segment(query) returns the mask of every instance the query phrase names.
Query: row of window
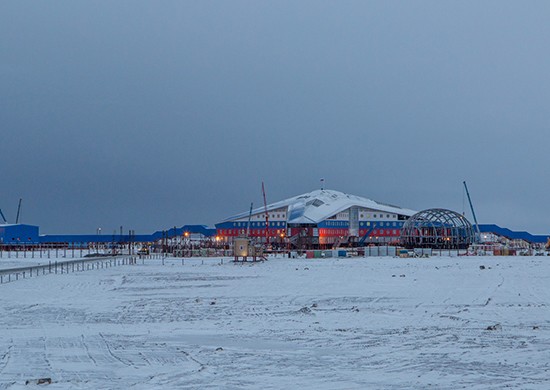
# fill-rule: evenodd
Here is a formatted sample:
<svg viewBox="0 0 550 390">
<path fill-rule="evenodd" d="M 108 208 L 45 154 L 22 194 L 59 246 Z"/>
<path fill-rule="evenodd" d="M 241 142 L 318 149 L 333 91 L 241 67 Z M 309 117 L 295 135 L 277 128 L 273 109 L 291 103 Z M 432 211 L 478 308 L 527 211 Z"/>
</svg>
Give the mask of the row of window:
<svg viewBox="0 0 550 390">
<path fill-rule="evenodd" d="M 342 221 L 327 221 L 325 222 L 326 226 L 347 226 L 348 224 L 348 222 Z"/>
<path fill-rule="evenodd" d="M 347 236 L 349 233 L 349 229 L 319 229 L 319 236 Z M 399 235 L 399 229 L 376 229 L 369 235 L 373 237 L 379 235 L 383 236 L 388 235 Z M 359 232 L 359 236 L 362 236 L 366 234 L 368 230 L 361 229 Z"/>
<path fill-rule="evenodd" d="M 283 227 L 284 227 L 286 223 L 285 222 L 275 221 L 270 221 L 269 224 L 270 226 Z M 265 222 L 250 222 L 250 226 L 253 227 L 265 227 Z M 234 222 L 233 225 L 235 227 L 246 227 L 248 226 L 248 222 Z"/>
<path fill-rule="evenodd" d="M 402 225 L 402 223 L 394 222 L 378 222 L 377 221 L 376 226 L 383 227 L 397 227 Z M 360 226 L 371 226 L 371 222 L 360 222 Z"/>
<path fill-rule="evenodd" d="M 285 214 L 284 213 L 282 214 L 271 214 L 270 213 L 269 218 L 275 219 L 275 218 L 279 219 L 281 218 L 285 218 Z M 265 214 L 259 214 L 254 217 L 257 219 L 265 219 Z"/>
<path fill-rule="evenodd" d="M 220 229 L 218 234 L 222 236 L 235 236 L 241 234 L 246 234 L 246 229 Z M 285 234 L 285 229 L 268 229 L 269 231 L 269 235 L 273 236 L 283 234 Z M 254 235 L 265 236 L 265 229 L 250 229 L 250 234 L 254 236 Z"/>
<path fill-rule="evenodd" d="M 348 222 L 340 221 L 326 221 L 325 223 L 327 227 L 347 227 L 349 226 Z M 395 222 L 377 222 L 376 225 L 378 227 L 401 227 L 403 223 L 399 223 L 394 221 Z M 270 227 L 278 227 L 282 228 L 286 226 L 286 222 L 275 221 L 270 223 Z M 237 228 L 246 228 L 249 224 L 246 222 L 234 222 L 233 226 Z M 265 227 L 265 222 L 251 222 L 250 225 L 251 228 Z M 360 222 L 359 225 L 361 227 L 368 227 L 372 226 L 372 222 Z"/>
<path fill-rule="evenodd" d="M 349 233 L 349 229 L 319 229 L 319 236 L 344 236 Z M 378 235 L 382 236 L 393 235 L 395 236 L 399 234 L 399 229 L 375 229 L 369 236 L 374 237 Z M 246 229 L 220 229 L 219 234 L 223 236 L 232 236 L 246 233 Z M 286 233 L 284 229 L 269 229 L 269 234 L 274 236 Z M 265 229 L 251 229 L 250 232 L 251 235 L 257 235 L 261 236 L 265 235 Z M 358 235 L 362 236 L 368 232 L 365 230 L 360 230 Z"/>
<path fill-rule="evenodd" d="M 335 227 L 340 227 L 349 226 L 349 223 L 346 221 L 326 221 L 325 224 L 326 226 Z M 383 227 L 397 227 L 402 225 L 403 224 L 393 221 L 395 222 L 375 222 L 376 226 Z M 359 226 L 371 226 L 371 221 L 366 221 L 368 222 L 359 222 Z"/>
<path fill-rule="evenodd" d="M 393 214 L 385 214 L 385 218 L 390 219 L 396 219 L 397 217 L 397 215 Z M 366 219 L 371 218 L 371 214 L 360 214 L 360 218 L 363 219 L 368 218 Z M 372 217 L 375 218 L 384 218 L 384 214 L 373 214 Z"/>
</svg>

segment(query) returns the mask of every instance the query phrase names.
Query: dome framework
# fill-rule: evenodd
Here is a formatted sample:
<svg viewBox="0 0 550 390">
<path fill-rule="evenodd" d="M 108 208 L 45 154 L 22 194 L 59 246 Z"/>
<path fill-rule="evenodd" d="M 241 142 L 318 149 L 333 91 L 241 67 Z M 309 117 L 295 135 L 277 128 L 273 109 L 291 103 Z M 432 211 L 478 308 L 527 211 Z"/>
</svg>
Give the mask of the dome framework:
<svg viewBox="0 0 550 390">
<path fill-rule="evenodd" d="M 463 216 L 453 211 L 445 209 L 428 209 L 415 214 L 406 221 L 401 231 L 400 241 L 403 246 L 407 248 L 459 249 L 467 249 L 471 244 L 475 243 L 475 230 L 469 221 Z"/>
</svg>

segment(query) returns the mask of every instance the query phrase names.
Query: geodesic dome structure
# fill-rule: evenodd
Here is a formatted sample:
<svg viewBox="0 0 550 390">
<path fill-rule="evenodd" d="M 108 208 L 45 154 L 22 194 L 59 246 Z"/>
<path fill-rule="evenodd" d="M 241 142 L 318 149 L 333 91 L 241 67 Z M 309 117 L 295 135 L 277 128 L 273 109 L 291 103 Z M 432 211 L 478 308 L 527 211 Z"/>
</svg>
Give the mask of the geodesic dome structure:
<svg viewBox="0 0 550 390">
<path fill-rule="evenodd" d="M 459 249 L 465 249 L 475 242 L 475 232 L 473 227 L 469 221 L 462 215 L 453 211 L 445 209 L 429 209 L 417 213 L 408 219 L 402 227 L 400 241 L 403 246 L 407 248 Z"/>
</svg>

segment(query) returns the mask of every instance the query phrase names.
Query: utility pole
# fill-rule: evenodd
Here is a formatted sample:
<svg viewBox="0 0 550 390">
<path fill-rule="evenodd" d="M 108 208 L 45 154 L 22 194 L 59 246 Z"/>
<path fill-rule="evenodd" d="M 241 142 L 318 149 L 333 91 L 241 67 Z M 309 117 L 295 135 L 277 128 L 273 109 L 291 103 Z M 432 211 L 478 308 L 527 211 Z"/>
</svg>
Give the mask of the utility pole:
<svg viewBox="0 0 550 390">
<path fill-rule="evenodd" d="M 267 207 L 266 195 L 264 183 L 262 180 L 262 190 L 264 203 L 265 217 L 265 221 L 266 225 L 265 229 L 266 243 L 266 249 L 269 245 L 269 219 Z"/>
</svg>

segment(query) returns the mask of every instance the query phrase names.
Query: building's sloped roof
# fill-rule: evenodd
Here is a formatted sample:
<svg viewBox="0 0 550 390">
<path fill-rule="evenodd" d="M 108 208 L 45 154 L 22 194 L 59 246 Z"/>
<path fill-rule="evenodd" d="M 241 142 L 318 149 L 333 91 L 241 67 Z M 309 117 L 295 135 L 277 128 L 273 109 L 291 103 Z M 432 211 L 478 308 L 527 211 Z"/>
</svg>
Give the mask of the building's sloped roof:
<svg viewBox="0 0 550 390">
<path fill-rule="evenodd" d="M 416 211 L 402 208 L 395 206 L 377 202 L 373 200 L 332 190 L 315 190 L 315 191 L 290 198 L 271 204 L 267 206 L 268 211 L 288 207 L 288 223 L 318 223 L 332 216 L 353 206 L 408 216 L 412 216 Z M 245 212 L 229 218 L 224 221 L 229 221 L 248 217 L 249 212 Z M 252 211 L 252 215 L 264 212 L 266 208 L 260 207 Z"/>
<path fill-rule="evenodd" d="M 503 228 L 495 224 L 480 224 L 479 227 L 481 233 L 493 233 L 511 239 L 518 239 L 526 241 L 532 243 L 546 243 L 549 237 L 550 236 L 544 235 L 533 235 L 525 231 L 513 231 L 507 228 Z"/>
</svg>

